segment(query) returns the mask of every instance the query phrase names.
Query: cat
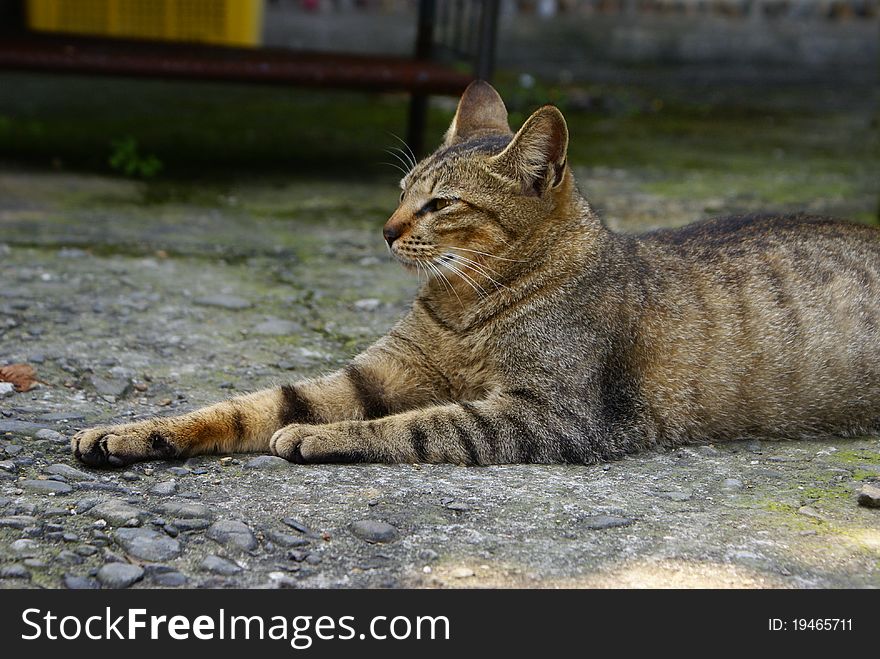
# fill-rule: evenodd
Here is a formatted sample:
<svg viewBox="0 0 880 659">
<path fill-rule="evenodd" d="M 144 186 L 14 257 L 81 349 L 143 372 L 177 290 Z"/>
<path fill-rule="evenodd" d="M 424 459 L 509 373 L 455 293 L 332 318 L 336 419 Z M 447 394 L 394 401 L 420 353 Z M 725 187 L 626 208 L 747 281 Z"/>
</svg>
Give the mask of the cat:
<svg viewBox="0 0 880 659">
<path fill-rule="evenodd" d="M 541 106 L 513 135 L 501 96 L 488 84 L 478 80 L 465 91 L 441 147 L 404 175 L 399 205 L 382 232 L 393 256 L 408 268 L 428 274 L 409 312 L 382 338 L 335 374 L 247 394 L 184 415 L 84 430 L 72 437 L 73 454 L 87 465 L 102 466 L 207 453 L 268 452 L 297 463 L 348 462 L 493 464 L 504 463 L 596 463 L 648 448 L 753 437 L 789 439 L 876 432 L 880 418 L 880 229 L 822 218 L 796 215 L 728 217 L 635 236 L 610 232 L 579 193 L 566 157 L 569 135 L 564 117 L 554 105 Z"/>
</svg>

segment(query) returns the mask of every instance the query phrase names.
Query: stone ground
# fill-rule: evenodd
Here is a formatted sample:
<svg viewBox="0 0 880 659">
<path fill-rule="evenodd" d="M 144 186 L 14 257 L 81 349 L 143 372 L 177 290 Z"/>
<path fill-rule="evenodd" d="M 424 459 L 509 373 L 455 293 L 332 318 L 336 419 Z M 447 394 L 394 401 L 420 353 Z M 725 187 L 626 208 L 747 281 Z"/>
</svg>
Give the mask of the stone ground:
<svg viewBox="0 0 880 659">
<path fill-rule="evenodd" d="M 385 331 L 404 310 L 417 283 L 387 258 L 378 230 L 397 199 L 393 186 L 341 181 L 252 182 L 189 193 L 91 175 L 0 170 L 0 363 L 34 364 L 44 385 L 0 399 L 0 582 L 2 587 L 554 587 L 880 587 L 880 511 L 857 505 L 856 492 L 868 482 L 880 480 L 880 439 L 873 437 L 807 442 L 746 441 L 649 453 L 599 466 L 503 466 L 480 468 L 420 465 L 299 466 L 246 455 L 197 457 L 186 461 L 141 463 L 122 471 L 98 471 L 77 464 L 68 451 L 68 436 L 85 425 L 182 412 L 230 395 L 333 369 Z M 635 172 L 597 168 L 578 170 L 579 178 L 617 227 L 674 224 L 705 215 L 706 202 L 652 195 Z M 721 197 L 710 204 L 720 213 L 744 202 Z"/>
</svg>

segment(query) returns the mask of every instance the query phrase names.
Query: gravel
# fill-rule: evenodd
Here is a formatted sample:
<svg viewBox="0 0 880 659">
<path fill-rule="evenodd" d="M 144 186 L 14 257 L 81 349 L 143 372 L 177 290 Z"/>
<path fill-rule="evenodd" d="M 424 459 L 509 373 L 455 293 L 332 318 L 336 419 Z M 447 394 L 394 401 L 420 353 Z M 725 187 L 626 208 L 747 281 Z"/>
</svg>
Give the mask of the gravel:
<svg viewBox="0 0 880 659">
<path fill-rule="evenodd" d="M 399 534 L 397 528 L 386 522 L 377 520 L 362 520 L 351 523 L 349 527 L 350 531 L 357 537 L 369 543 L 384 543 L 391 542 L 397 539 Z"/>
<path fill-rule="evenodd" d="M 45 494 L 62 495 L 67 494 L 73 491 L 73 487 L 66 483 L 53 480 L 41 480 L 27 479 L 19 482 L 19 486 L 26 490 L 37 493 Z"/>
<path fill-rule="evenodd" d="M 253 533 L 247 525 L 241 521 L 225 519 L 220 519 L 209 527 L 206 532 L 207 537 L 226 547 L 249 551 L 257 547 L 257 540 Z"/>
<path fill-rule="evenodd" d="M 215 555 L 208 555 L 201 563 L 201 568 L 206 571 L 216 574 L 230 576 L 238 573 L 242 571 L 241 567 L 235 563 Z"/>
<path fill-rule="evenodd" d="M 880 508 L 880 487 L 870 484 L 866 484 L 861 487 L 857 495 L 857 502 L 862 506 L 872 508 Z"/>
<path fill-rule="evenodd" d="M 165 561 L 179 556 L 182 550 L 180 542 L 160 532 L 141 528 L 125 528 L 116 530 L 114 537 L 116 541 L 127 553 L 136 558 L 149 561 Z"/>
<path fill-rule="evenodd" d="M 252 459 L 245 463 L 244 467 L 247 469 L 268 470 L 274 470 L 287 469 L 291 467 L 291 463 L 281 457 L 268 455 L 263 455 Z"/>
<path fill-rule="evenodd" d="M 158 483 L 149 490 L 151 494 L 159 496 L 170 496 L 176 493 L 178 488 L 177 481 L 173 479 Z"/>
<path fill-rule="evenodd" d="M 144 569 L 138 566 L 126 563 L 111 563 L 101 567 L 96 575 L 98 580 L 105 588 L 119 589 L 126 588 L 143 578 L 144 573 Z"/>
<path fill-rule="evenodd" d="M 89 515 L 97 519 L 103 519 L 108 523 L 114 526 L 121 526 L 126 524 L 133 520 L 144 521 L 149 515 L 147 511 L 137 507 L 123 500 L 115 499 L 110 499 L 96 505 L 88 510 Z"/>
<path fill-rule="evenodd" d="M 47 473 L 61 476 L 68 480 L 79 481 L 92 481 L 97 480 L 95 476 L 89 473 L 84 472 L 67 464 L 59 463 L 50 464 L 46 469 Z"/>
</svg>

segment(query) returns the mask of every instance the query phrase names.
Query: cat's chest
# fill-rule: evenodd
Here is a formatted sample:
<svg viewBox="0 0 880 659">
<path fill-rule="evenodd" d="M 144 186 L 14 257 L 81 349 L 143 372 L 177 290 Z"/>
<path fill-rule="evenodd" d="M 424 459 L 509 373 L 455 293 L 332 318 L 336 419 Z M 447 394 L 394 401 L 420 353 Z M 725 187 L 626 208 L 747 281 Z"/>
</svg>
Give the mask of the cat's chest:
<svg viewBox="0 0 880 659">
<path fill-rule="evenodd" d="M 446 345 L 444 350 L 436 352 L 437 365 L 448 381 L 453 399 L 460 400 L 475 400 L 484 396 L 495 387 L 498 379 L 498 370 L 496 364 L 496 354 L 492 347 L 484 341 L 464 341 Z"/>
</svg>

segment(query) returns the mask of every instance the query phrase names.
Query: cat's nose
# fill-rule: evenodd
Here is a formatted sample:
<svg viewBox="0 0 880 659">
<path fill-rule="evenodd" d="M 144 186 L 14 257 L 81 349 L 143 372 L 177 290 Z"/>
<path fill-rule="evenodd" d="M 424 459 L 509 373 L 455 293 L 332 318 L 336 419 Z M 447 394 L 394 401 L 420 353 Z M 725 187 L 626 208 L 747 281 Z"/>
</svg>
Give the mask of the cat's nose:
<svg viewBox="0 0 880 659">
<path fill-rule="evenodd" d="M 390 247 L 392 246 L 393 242 L 399 238 L 402 234 L 401 226 L 391 223 L 387 223 L 383 229 L 383 236 Z"/>
</svg>

